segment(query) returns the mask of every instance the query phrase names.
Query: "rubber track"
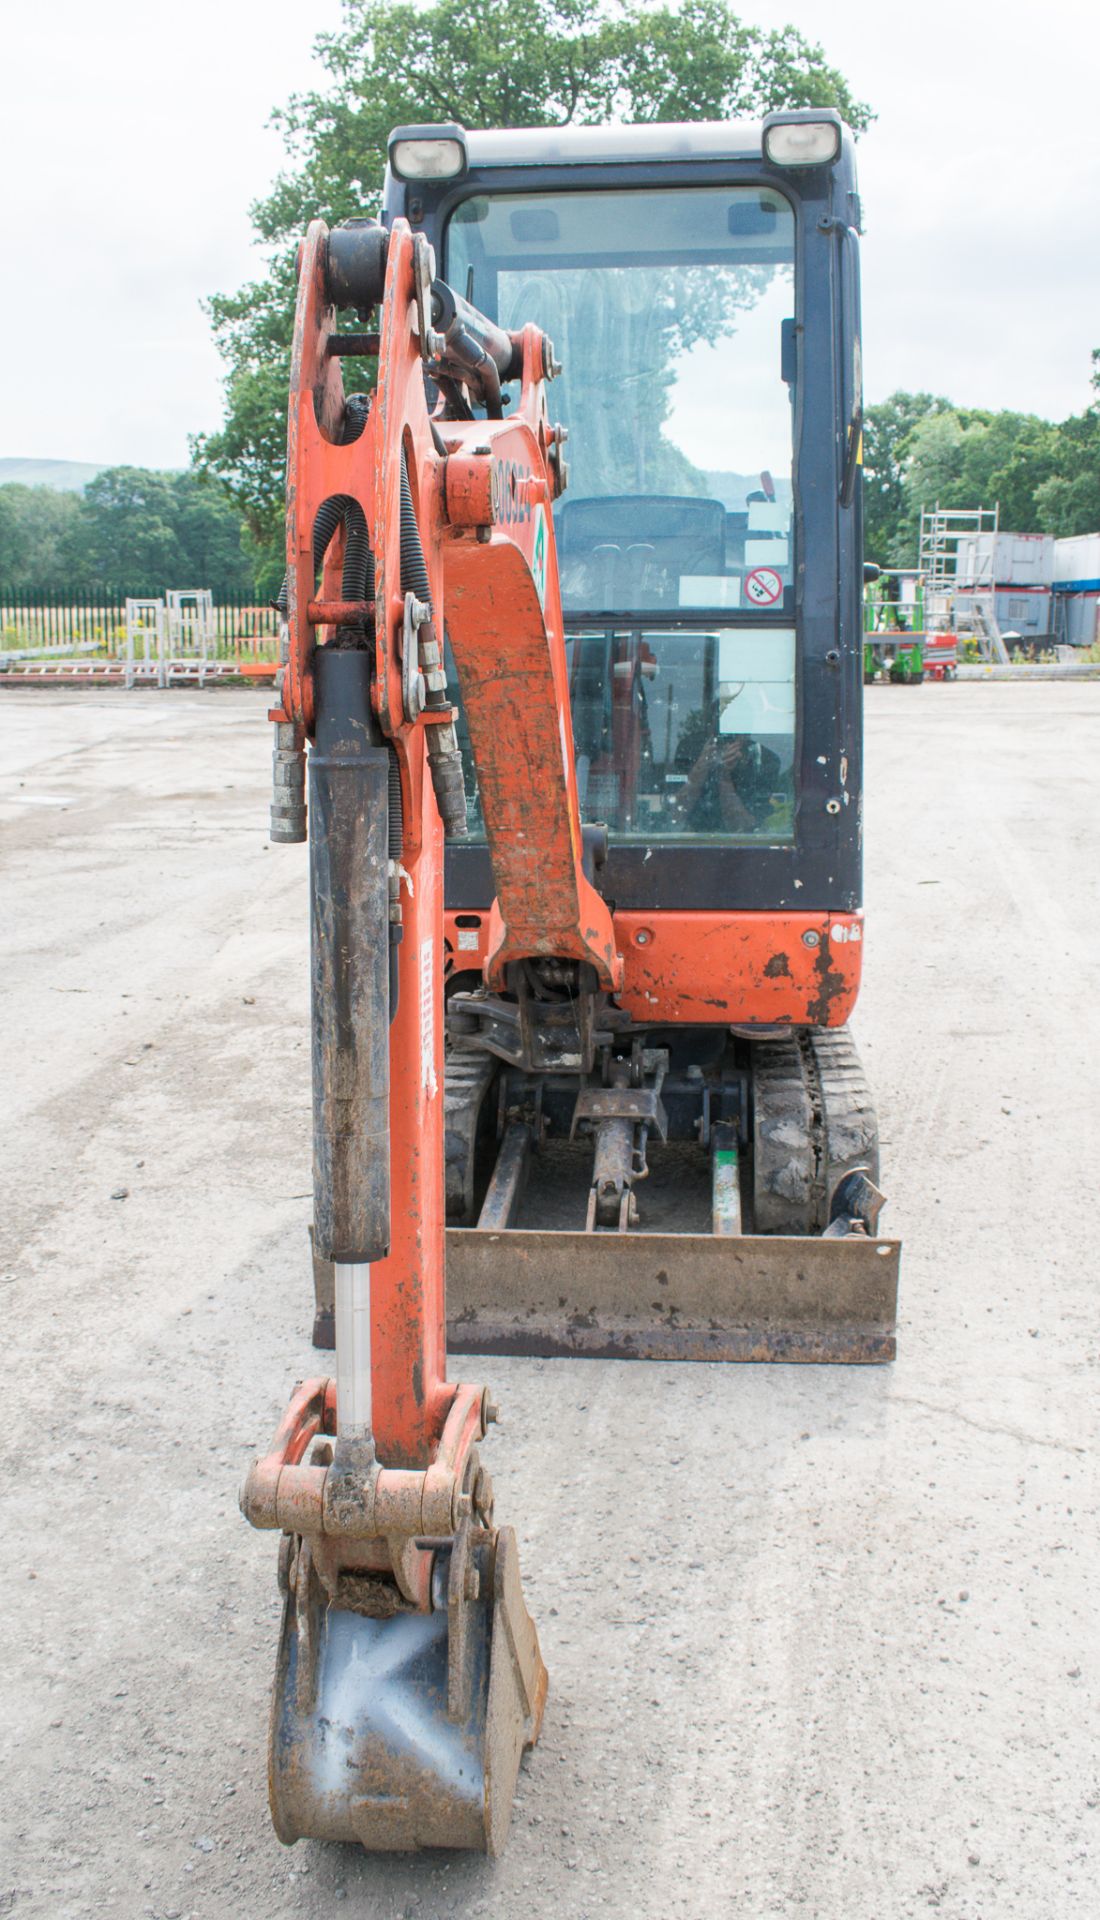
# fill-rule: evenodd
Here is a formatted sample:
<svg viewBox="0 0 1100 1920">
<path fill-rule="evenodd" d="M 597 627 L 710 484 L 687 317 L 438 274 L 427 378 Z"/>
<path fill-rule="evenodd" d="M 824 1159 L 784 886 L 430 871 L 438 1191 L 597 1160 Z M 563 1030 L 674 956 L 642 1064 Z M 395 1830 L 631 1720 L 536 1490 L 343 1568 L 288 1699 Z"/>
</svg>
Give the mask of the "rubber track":
<svg viewBox="0 0 1100 1920">
<path fill-rule="evenodd" d="M 758 1233 L 808 1233 L 813 1230 L 815 1177 L 817 1169 L 816 1120 L 806 1080 L 805 1064 L 797 1033 L 752 1044 L 754 1227 Z"/>
<path fill-rule="evenodd" d="M 473 1217 L 475 1158 L 480 1113 L 485 1096 L 495 1074 L 497 1063 L 493 1056 L 483 1051 L 448 1049 L 445 1055 L 444 1094 L 446 1219 L 456 1224 L 468 1223 Z"/>
<path fill-rule="evenodd" d="M 877 1114 L 871 1091 L 850 1031 L 846 1028 L 816 1032 L 810 1038 L 825 1116 L 825 1161 L 818 1174 L 823 1183 L 821 1226 L 828 1224 L 827 1206 L 840 1180 L 855 1167 L 865 1167 L 876 1185 L 879 1179 L 879 1147 Z"/>
<path fill-rule="evenodd" d="M 840 1179 L 855 1166 L 865 1167 L 877 1183 L 879 1171 L 877 1116 L 866 1077 L 848 1028 L 788 1035 L 753 1045 L 754 1176 L 753 1180 L 755 1231 L 764 1233 L 819 1234 L 827 1223 L 829 1201 Z"/>
</svg>

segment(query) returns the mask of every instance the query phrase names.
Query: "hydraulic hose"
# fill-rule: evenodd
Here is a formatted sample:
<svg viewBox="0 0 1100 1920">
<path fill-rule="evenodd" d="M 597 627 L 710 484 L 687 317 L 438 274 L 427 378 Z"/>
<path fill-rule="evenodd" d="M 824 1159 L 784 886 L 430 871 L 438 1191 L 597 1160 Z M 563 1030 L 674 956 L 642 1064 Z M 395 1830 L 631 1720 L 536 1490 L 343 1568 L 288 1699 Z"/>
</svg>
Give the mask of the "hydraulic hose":
<svg viewBox="0 0 1100 1920">
<path fill-rule="evenodd" d="M 313 558 L 315 574 L 319 572 L 329 545 L 338 528 L 343 524 L 346 532 L 345 554 L 342 577 L 342 599 L 374 603 L 374 562 L 364 515 L 358 501 L 348 495 L 334 495 L 321 504 L 315 519 L 313 533 Z M 276 608 L 284 618 L 288 615 L 289 575 L 285 574 L 276 602 Z M 337 644 L 341 644 L 341 636 L 355 635 L 354 645 L 362 639 L 357 629 L 338 629 Z M 367 617 L 366 626 L 369 637 L 373 632 L 373 610 Z M 345 636 L 343 644 L 350 644 Z"/>
<path fill-rule="evenodd" d="M 403 592 L 413 592 L 422 603 L 430 605 L 430 586 L 419 531 L 412 500 L 406 453 L 402 447 L 400 482 L 400 527 L 401 583 Z"/>
<path fill-rule="evenodd" d="M 447 694 L 443 658 L 432 615 L 429 579 L 413 503 L 405 449 L 402 445 L 400 480 L 400 549 L 402 594 L 413 594 L 428 616 L 418 628 L 418 665 L 424 677 L 426 711 L 449 714 L 448 720 L 432 723 L 427 730 L 427 745 L 432 783 L 446 838 L 465 836 L 467 829 L 465 787 L 452 710 Z"/>
<path fill-rule="evenodd" d="M 343 517 L 345 532 L 345 554 L 342 573 L 342 596 L 345 601 L 367 602 L 369 610 L 361 626 L 346 626 L 336 629 L 333 645 L 356 646 L 373 639 L 375 624 L 373 607 L 374 595 L 374 561 L 364 514 L 358 502 L 343 496 L 336 497 L 346 501 Z"/>
<path fill-rule="evenodd" d="M 313 527 L 313 560 L 315 577 L 319 572 L 332 539 L 341 524 L 345 529 L 345 553 L 342 574 L 342 599 L 367 603 L 368 611 L 361 624 L 338 627 L 331 644 L 332 650 L 355 650 L 369 647 L 374 638 L 374 564 L 365 517 L 359 504 L 352 496 L 335 495 L 321 504 Z M 307 816 L 305 794 L 305 762 L 302 739 L 292 723 L 277 724 L 273 760 L 273 790 L 270 837 L 277 844 L 303 843 L 307 837 Z M 289 577 L 286 573 L 275 606 L 285 620 L 289 601 Z"/>
</svg>

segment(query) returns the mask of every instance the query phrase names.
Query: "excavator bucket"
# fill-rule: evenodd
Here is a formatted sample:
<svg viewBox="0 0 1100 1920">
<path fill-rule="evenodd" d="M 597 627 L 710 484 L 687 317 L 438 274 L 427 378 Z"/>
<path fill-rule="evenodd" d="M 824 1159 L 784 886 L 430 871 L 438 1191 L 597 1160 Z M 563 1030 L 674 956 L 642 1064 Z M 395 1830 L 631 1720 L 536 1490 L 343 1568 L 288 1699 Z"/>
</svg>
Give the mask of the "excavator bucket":
<svg viewBox="0 0 1100 1920">
<path fill-rule="evenodd" d="M 494 1533 L 464 1529 L 453 1546 L 435 1555 L 431 1612 L 398 1610 L 383 1618 L 329 1605 L 304 1541 L 290 1569 L 273 1699 L 269 1786 L 273 1823 L 284 1844 L 305 1836 L 360 1844 L 375 1852 L 459 1847 L 498 1854 L 504 1846 L 521 1755 L 538 1737 L 547 1685 L 535 1631 L 523 1601 L 514 1532 L 506 1527 Z"/>
</svg>

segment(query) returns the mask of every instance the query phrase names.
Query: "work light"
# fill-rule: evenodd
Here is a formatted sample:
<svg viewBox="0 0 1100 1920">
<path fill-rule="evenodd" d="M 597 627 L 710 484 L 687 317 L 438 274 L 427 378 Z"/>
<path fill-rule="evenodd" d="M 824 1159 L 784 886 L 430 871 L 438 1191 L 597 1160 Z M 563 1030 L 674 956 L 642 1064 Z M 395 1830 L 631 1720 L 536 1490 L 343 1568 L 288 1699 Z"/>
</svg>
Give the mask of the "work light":
<svg viewBox="0 0 1100 1920">
<path fill-rule="evenodd" d="M 813 167 L 832 163 L 840 152 L 841 122 L 836 110 L 821 110 L 809 109 L 768 115 L 764 122 L 763 147 L 765 158 L 773 164 L 786 167 Z"/>
<path fill-rule="evenodd" d="M 398 127 L 391 133 L 389 141 L 389 160 L 392 171 L 398 177 L 405 180 L 450 179 L 461 175 L 466 169 L 466 131 L 458 124 L 444 124 Z"/>
</svg>

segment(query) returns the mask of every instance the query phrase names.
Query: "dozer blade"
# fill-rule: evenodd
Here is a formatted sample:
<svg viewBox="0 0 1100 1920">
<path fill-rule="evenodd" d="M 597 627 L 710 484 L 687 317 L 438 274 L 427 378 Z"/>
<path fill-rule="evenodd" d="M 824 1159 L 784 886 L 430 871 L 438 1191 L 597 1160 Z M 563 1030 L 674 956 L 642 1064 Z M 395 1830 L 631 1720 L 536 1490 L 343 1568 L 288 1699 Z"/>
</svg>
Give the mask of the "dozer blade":
<svg viewBox="0 0 1100 1920">
<path fill-rule="evenodd" d="M 274 1688 L 269 1763 L 270 1804 L 276 1832 L 287 1845 L 303 1837 L 358 1843 L 372 1851 L 409 1851 L 429 1847 L 475 1849 L 496 1856 L 506 1841 L 521 1753 L 538 1738 L 547 1684 L 535 1629 L 523 1601 L 514 1532 L 507 1528 L 462 1538 L 437 1555 L 434 1581 L 435 1611 L 376 1618 L 330 1604 L 312 1568 L 308 1542 L 301 1542 L 285 1609 Z"/>
<path fill-rule="evenodd" d="M 842 1238 L 559 1231 L 448 1229 L 447 1238 L 448 1347 L 451 1352 L 629 1359 L 802 1362 L 860 1364 L 888 1362 L 894 1358 L 900 1242 L 857 1234 Z"/>
</svg>

